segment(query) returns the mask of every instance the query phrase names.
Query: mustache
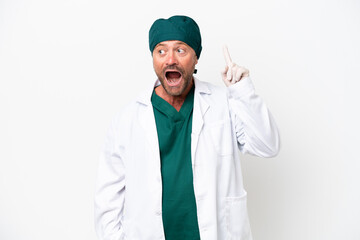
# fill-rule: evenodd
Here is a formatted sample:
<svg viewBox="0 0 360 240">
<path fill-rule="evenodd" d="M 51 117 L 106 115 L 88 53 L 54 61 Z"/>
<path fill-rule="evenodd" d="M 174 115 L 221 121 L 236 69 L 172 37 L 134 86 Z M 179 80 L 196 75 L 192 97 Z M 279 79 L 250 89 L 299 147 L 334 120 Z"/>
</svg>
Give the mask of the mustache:
<svg viewBox="0 0 360 240">
<path fill-rule="evenodd" d="M 164 73 L 168 70 L 176 70 L 182 74 L 183 76 L 183 71 L 184 73 L 183 69 L 176 66 L 168 66 L 163 69 L 163 73 Z"/>
</svg>

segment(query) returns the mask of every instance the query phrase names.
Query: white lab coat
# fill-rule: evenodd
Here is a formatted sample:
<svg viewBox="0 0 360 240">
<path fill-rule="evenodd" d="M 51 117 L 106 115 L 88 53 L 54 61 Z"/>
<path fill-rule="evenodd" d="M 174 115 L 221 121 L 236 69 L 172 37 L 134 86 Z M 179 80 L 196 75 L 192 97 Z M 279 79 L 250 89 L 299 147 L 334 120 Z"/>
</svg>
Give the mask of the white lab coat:
<svg viewBox="0 0 360 240">
<path fill-rule="evenodd" d="M 247 197 L 244 189 L 238 149 L 243 153 L 248 153 L 263 157 L 271 157 L 277 154 L 279 147 L 279 138 L 277 128 L 271 115 L 262 100 L 256 95 L 250 78 L 246 78 L 228 88 L 215 86 L 195 79 L 195 87 L 191 141 L 191 149 L 194 189 L 197 208 L 197 214 L 201 240 L 252 240 L 246 205 Z M 154 84 L 152 88 L 143 93 L 138 99 L 123 109 L 111 124 L 100 159 L 95 200 L 95 220 L 96 230 L 100 240 L 146 240 L 165 239 L 162 220 L 162 182 L 160 167 L 160 160 L 157 133 L 152 104 L 150 100 Z"/>
</svg>

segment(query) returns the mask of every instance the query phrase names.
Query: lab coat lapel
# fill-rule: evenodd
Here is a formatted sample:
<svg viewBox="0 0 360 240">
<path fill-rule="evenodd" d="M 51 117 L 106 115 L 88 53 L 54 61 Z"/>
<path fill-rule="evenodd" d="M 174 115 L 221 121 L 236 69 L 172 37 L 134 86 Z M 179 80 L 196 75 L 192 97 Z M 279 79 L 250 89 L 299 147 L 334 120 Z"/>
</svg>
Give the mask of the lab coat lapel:
<svg viewBox="0 0 360 240">
<path fill-rule="evenodd" d="M 147 105 L 141 113 L 140 119 L 140 123 L 143 129 L 148 142 L 148 144 L 150 144 L 152 150 L 154 150 L 154 153 L 159 153 L 158 139 L 154 115 L 152 105 Z"/>
<path fill-rule="evenodd" d="M 204 98 L 203 94 L 211 94 L 211 92 L 209 88 L 208 88 L 206 84 L 196 79 L 195 80 L 195 93 L 194 97 L 193 116 L 192 129 L 191 150 L 191 154 L 193 166 L 196 165 L 195 159 L 195 155 L 197 148 L 200 133 L 201 133 L 203 127 L 204 121 L 204 116 L 205 114 L 208 110 L 210 106 L 209 105 Z"/>
<path fill-rule="evenodd" d="M 137 102 L 142 105 L 142 107 L 138 114 L 140 125 L 141 126 L 148 143 L 154 155 L 155 159 L 160 159 L 159 146 L 158 142 L 158 138 L 155 119 L 153 109 L 151 102 L 151 97 L 152 91 L 147 90 L 140 95 L 139 96 Z"/>
</svg>

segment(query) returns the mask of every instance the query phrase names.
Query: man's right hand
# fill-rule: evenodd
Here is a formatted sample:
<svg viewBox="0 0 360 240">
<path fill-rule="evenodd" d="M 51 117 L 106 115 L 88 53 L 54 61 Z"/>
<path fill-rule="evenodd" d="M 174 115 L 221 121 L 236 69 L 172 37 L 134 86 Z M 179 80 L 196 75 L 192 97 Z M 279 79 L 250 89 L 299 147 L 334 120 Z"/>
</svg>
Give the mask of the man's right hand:
<svg viewBox="0 0 360 240">
<path fill-rule="evenodd" d="M 222 73 L 222 78 L 224 82 L 227 87 L 234 84 L 244 78 L 249 76 L 249 70 L 236 64 L 232 62 L 228 49 L 226 45 L 224 45 L 223 50 L 223 52 L 225 60 L 227 66 L 225 68 L 221 73 Z"/>
</svg>

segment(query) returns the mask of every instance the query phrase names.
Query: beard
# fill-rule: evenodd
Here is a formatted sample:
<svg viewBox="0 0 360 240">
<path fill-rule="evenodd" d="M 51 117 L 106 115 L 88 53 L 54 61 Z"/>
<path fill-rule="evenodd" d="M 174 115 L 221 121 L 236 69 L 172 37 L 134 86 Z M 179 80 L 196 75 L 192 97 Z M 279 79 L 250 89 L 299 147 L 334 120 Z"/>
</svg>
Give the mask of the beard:
<svg viewBox="0 0 360 240">
<path fill-rule="evenodd" d="M 180 67 L 176 66 L 169 66 L 163 69 L 160 73 L 156 72 L 158 78 L 166 93 L 171 96 L 179 96 L 183 94 L 189 87 L 192 83 L 193 79 L 193 74 L 195 67 L 195 63 L 194 65 L 190 71 L 187 71 Z M 180 74 L 179 78 L 183 78 L 182 79 L 178 81 L 181 81 L 180 85 L 175 87 L 169 85 L 168 82 L 170 82 L 169 75 L 170 72 L 174 72 Z"/>
</svg>

